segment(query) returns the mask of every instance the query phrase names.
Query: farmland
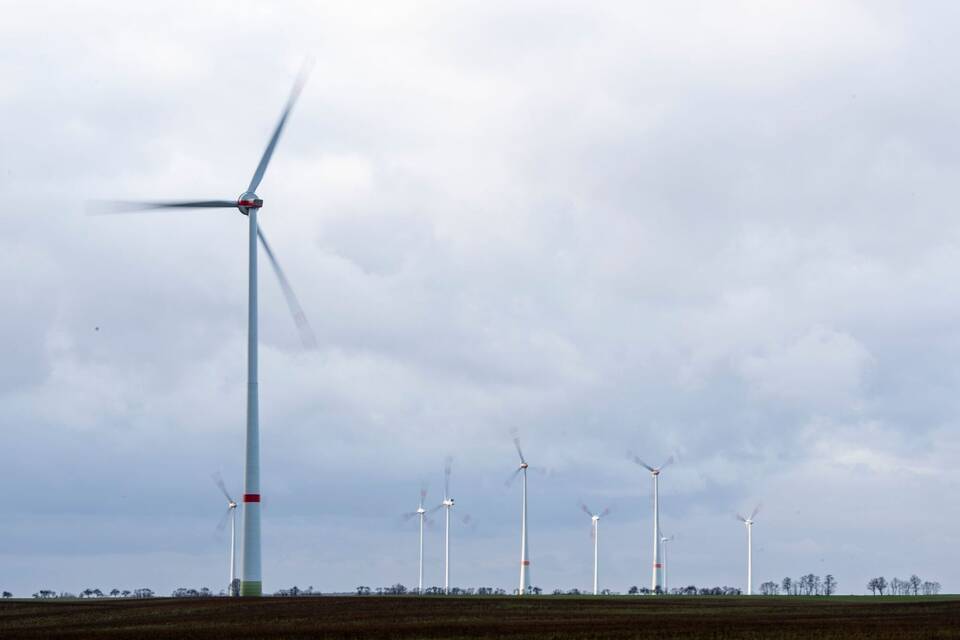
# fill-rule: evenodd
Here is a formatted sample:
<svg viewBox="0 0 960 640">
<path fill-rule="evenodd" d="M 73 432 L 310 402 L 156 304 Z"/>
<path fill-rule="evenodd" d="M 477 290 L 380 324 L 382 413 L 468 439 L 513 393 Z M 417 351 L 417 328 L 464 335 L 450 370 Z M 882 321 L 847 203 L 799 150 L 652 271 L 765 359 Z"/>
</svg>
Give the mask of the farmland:
<svg viewBox="0 0 960 640">
<path fill-rule="evenodd" d="M 346 638 L 411 639 L 498 638 L 587 639 L 627 638 L 754 639 L 897 639 L 960 638 L 960 598 L 948 596 L 924 598 L 836 597 L 829 598 L 775 597 L 599 597 L 503 597 L 317 597 L 234 600 L 222 598 L 178 599 L 13 600 L 0 603 L 0 638 L 79 638 L 90 637 L 119 639 Z"/>
</svg>

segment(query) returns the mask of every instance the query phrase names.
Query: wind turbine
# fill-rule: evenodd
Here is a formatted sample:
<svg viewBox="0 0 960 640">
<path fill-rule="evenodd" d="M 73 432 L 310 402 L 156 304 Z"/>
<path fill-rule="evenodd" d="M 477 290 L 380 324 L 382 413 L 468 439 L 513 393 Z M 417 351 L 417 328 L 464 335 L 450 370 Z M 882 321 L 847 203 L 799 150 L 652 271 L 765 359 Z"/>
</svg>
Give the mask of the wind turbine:
<svg viewBox="0 0 960 640">
<path fill-rule="evenodd" d="M 215 482 L 227 500 L 227 509 L 217 529 L 221 531 L 229 517 L 230 523 L 230 533 L 229 580 L 228 595 L 233 596 L 238 595 L 235 591 L 235 564 L 236 555 L 235 551 L 236 541 L 236 510 L 238 505 L 228 491 L 219 473 L 213 475 Z"/>
<path fill-rule="evenodd" d="M 659 475 L 665 468 L 674 462 L 674 457 L 670 456 L 667 461 L 658 467 L 652 467 L 635 455 L 630 455 L 634 462 L 645 468 L 651 473 L 653 480 L 653 562 L 651 589 L 655 594 L 659 586 L 661 593 L 663 589 L 662 571 L 663 567 L 661 552 L 661 537 L 659 523 Z"/>
<path fill-rule="evenodd" d="M 454 499 L 450 496 L 449 485 L 452 466 L 452 458 L 448 457 L 445 462 L 444 496 L 440 506 L 444 507 L 445 513 L 444 563 L 444 593 L 449 594 L 449 573 L 450 551 L 449 543 L 450 539 L 450 511 L 454 505 Z"/>
<path fill-rule="evenodd" d="M 663 558 L 664 593 L 668 593 L 669 591 L 668 573 L 669 569 L 669 563 L 667 549 L 667 543 L 674 541 L 674 535 L 668 536 L 670 537 L 662 536 L 660 540 L 662 548 Z"/>
<path fill-rule="evenodd" d="M 305 66 L 298 77 L 266 148 L 245 191 L 235 200 L 209 200 L 100 203 L 96 208 L 101 212 L 139 211 L 153 209 L 184 209 L 235 208 L 248 217 L 248 322 L 246 431 L 243 508 L 242 573 L 240 591 L 241 596 L 262 596 L 261 553 L 260 472 L 258 378 L 257 244 L 259 240 L 277 277 L 304 344 L 308 348 L 315 346 L 315 339 L 300 305 L 257 221 L 257 215 L 264 202 L 255 192 L 262 180 L 283 129 L 306 80 L 309 66 Z"/>
<path fill-rule="evenodd" d="M 754 519 L 760 510 L 761 506 L 759 503 L 754 509 L 750 516 L 746 518 L 739 514 L 736 514 L 737 519 L 744 523 L 746 527 L 747 537 L 747 595 L 752 595 L 752 527 L 754 523 Z"/>
<path fill-rule="evenodd" d="M 585 504 L 581 503 L 580 507 L 587 515 L 591 516 L 591 534 L 594 544 L 594 559 L 593 582 L 593 594 L 598 596 L 598 553 L 599 523 L 600 519 L 610 513 L 610 509 L 607 508 L 599 514 L 593 513 Z"/>
<path fill-rule="evenodd" d="M 419 550 L 418 573 L 418 594 L 422 594 L 423 588 L 423 551 L 424 529 L 424 523 L 428 512 L 424 506 L 424 500 L 427 494 L 426 488 L 422 488 L 420 492 L 420 497 L 417 510 L 403 515 L 404 519 L 408 520 L 413 517 L 417 517 L 419 521 Z M 430 511 L 438 509 L 443 505 L 439 505 Z"/>
<path fill-rule="evenodd" d="M 521 463 L 507 482 L 508 487 L 517 476 L 522 474 L 522 499 L 521 522 L 521 549 L 519 586 L 518 595 L 522 596 L 529 591 L 529 556 L 527 534 L 527 475 L 528 465 L 521 450 L 519 438 L 514 436 L 513 440 Z"/>
</svg>

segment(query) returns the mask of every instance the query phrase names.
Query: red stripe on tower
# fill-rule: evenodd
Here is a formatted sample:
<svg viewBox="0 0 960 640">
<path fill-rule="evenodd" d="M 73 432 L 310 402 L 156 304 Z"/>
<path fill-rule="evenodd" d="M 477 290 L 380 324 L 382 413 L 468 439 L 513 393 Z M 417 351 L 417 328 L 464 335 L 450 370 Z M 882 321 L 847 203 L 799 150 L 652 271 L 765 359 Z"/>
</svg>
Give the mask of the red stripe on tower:
<svg viewBox="0 0 960 640">
<path fill-rule="evenodd" d="M 261 501 L 260 494 L 244 494 L 243 499 L 244 503 L 250 503 L 254 502 L 258 503 Z"/>
<path fill-rule="evenodd" d="M 654 566 L 654 568 L 661 568 L 664 566 L 660 563 L 655 563 Z"/>
<path fill-rule="evenodd" d="M 523 562 L 522 560 L 522 565 L 527 566 L 529 566 L 530 562 L 529 560 L 524 560 Z"/>
</svg>

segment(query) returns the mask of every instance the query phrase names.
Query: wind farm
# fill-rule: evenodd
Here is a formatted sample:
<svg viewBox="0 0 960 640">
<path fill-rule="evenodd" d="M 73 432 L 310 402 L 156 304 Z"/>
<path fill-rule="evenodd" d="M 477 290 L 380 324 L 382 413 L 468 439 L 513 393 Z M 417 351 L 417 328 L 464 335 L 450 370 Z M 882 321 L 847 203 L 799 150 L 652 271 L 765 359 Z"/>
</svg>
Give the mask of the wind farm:
<svg viewBox="0 0 960 640">
<path fill-rule="evenodd" d="M 952 144 L 960 91 L 945 81 L 960 54 L 955 11 L 940 3 L 653 4 L 406 3 L 198 3 L 98 0 L 87 4 L 10 3 L 0 24 L 3 111 L 0 358 L 0 477 L 7 488 L 0 526 L 0 637 L 701 638 L 948 638 L 960 621 L 960 517 L 951 503 L 960 447 L 960 284 L 960 222 L 952 212 L 960 146 Z"/>
</svg>

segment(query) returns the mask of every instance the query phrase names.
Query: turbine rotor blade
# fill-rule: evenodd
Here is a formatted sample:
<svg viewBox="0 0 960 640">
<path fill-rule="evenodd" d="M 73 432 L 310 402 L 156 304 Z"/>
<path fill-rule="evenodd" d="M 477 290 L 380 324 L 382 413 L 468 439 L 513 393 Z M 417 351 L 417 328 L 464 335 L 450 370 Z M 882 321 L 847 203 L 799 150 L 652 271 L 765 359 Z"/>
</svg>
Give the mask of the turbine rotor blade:
<svg viewBox="0 0 960 640">
<path fill-rule="evenodd" d="M 592 512 L 585 504 L 581 502 L 579 505 L 582 511 L 588 515 L 592 517 L 593 517 L 594 514 Z"/>
<path fill-rule="evenodd" d="M 299 96 L 309 74 L 312 63 L 307 60 L 296 79 L 285 107 L 252 178 L 247 190 L 249 192 L 255 192 L 262 180 L 275 148 L 290 113 Z"/>
<path fill-rule="evenodd" d="M 444 497 L 445 499 L 449 498 L 449 489 L 450 477 L 452 469 L 452 457 L 448 456 L 445 460 L 444 476 Z"/>
<path fill-rule="evenodd" d="M 517 468 L 508 478 L 505 482 L 505 486 L 510 487 L 521 472 L 522 470 L 521 468 Z"/>
<path fill-rule="evenodd" d="M 267 255 L 271 265 L 277 277 L 291 314 L 296 325 L 304 348 L 313 349 L 317 347 L 316 339 L 311 327 L 296 296 L 265 237 L 263 230 L 259 225 L 257 229 L 259 239 Z"/>
<path fill-rule="evenodd" d="M 522 463 L 526 463 L 524 456 L 521 449 L 519 437 L 514 437 L 513 440 L 521 461 Z"/>
<path fill-rule="evenodd" d="M 206 200 L 202 201 L 91 201 L 86 204 L 87 213 L 92 215 L 105 214 L 114 214 L 163 209 L 193 209 L 216 208 L 237 208 L 237 200 Z"/>
<path fill-rule="evenodd" d="M 612 508 L 608 507 L 601 512 L 600 517 L 604 517 L 610 514 L 611 513 L 611 509 Z"/>
<path fill-rule="evenodd" d="M 627 456 L 637 464 L 643 467 L 652 472 L 656 470 L 637 456 L 629 452 L 628 452 Z"/>
<path fill-rule="evenodd" d="M 668 466 L 669 466 L 675 462 L 675 458 L 672 454 L 659 468 L 659 470 L 662 470 Z"/>
<path fill-rule="evenodd" d="M 748 520 L 740 514 L 736 512 L 735 517 L 742 522 L 746 522 Z"/>
<path fill-rule="evenodd" d="M 231 509 L 227 508 L 223 514 L 215 530 L 219 533 L 223 531 L 230 516 Z"/>
<path fill-rule="evenodd" d="M 751 514 L 750 519 L 753 520 L 760 510 L 762 505 L 758 503 Z"/>
<path fill-rule="evenodd" d="M 223 480 L 221 475 L 218 471 L 211 475 L 215 483 L 230 503 L 236 503 L 232 497 L 228 491 Z"/>
</svg>

